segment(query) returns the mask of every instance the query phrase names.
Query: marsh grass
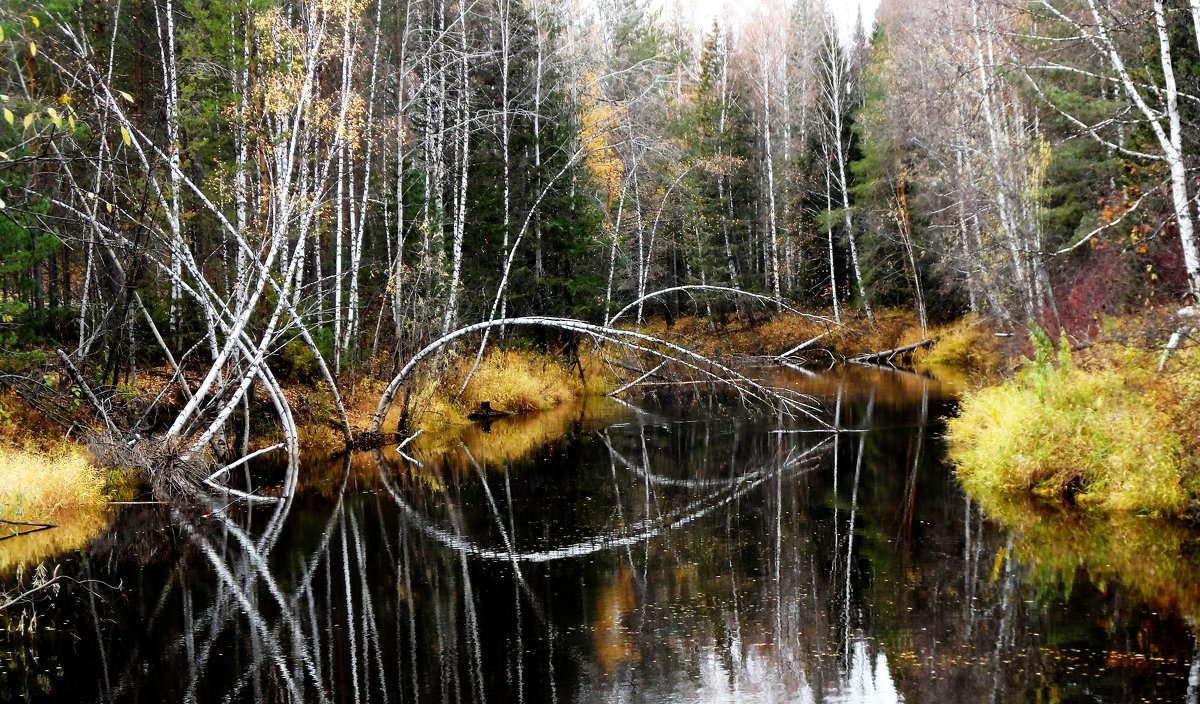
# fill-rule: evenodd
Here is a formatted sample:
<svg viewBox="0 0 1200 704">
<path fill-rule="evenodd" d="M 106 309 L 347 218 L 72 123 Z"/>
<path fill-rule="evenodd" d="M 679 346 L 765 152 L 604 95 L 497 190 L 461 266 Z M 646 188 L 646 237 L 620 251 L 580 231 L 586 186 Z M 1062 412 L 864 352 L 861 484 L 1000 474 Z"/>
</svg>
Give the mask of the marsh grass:
<svg viewBox="0 0 1200 704">
<path fill-rule="evenodd" d="M 91 467 L 85 453 L 79 450 L 47 454 L 15 448 L 0 446 L 0 518 L 34 522 L 53 522 L 62 513 L 104 505 L 107 501 L 105 490 L 105 476 Z"/>
<path fill-rule="evenodd" d="M 610 400 L 585 396 L 568 400 L 553 408 L 540 412 L 501 418 L 484 429 L 483 425 L 473 423 L 462 427 L 424 435 L 416 440 L 406 451 L 418 459 L 452 472 L 468 475 L 474 471 L 471 456 L 482 467 L 501 467 L 546 446 L 569 433 L 577 424 L 615 412 L 618 406 Z M 470 450 L 470 456 L 463 450 L 464 445 Z"/>
<path fill-rule="evenodd" d="M 969 315 L 960 320 L 933 328 L 929 332 L 929 336 L 937 339 L 936 344 L 929 348 L 916 351 L 914 360 L 919 366 L 941 370 L 969 371 L 976 374 L 989 375 L 1003 368 L 1004 358 L 1000 351 L 1000 338 L 995 337 L 992 327 L 977 316 Z"/>
<path fill-rule="evenodd" d="M 105 475 L 93 468 L 82 449 L 62 450 L 53 453 L 0 446 L 0 518 L 12 521 L 54 524 L 52 529 L 26 533 L 31 526 L 0 523 L 0 548 L 0 573 L 22 564 L 27 565 L 83 547 L 107 526 L 108 483 Z"/>
<path fill-rule="evenodd" d="M 1099 363 L 1086 369 L 1075 365 L 1064 338 L 1055 361 L 1053 343 L 1037 328 L 1032 334 L 1036 355 L 1009 381 L 965 395 L 958 416 L 948 421 L 948 434 L 958 475 L 969 492 L 981 498 L 1025 493 L 1110 510 L 1176 516 L 1188 510 L 1188 491 L 1195 458 L 1187 454 L 1175 419 L 1191 412 L 1176 405 L 1155 403 L 1164 391 L 1148 392 L 1147 383 L 1170 388 L 1170 381 L 1151 379 L 1143 367 L 1118 370 Z"/>
<path fill-rule="evenodd" d="M 585 390 L 577 371 L 556 357 L 520 349 L 494 349 L 487 352 L 458 402 L 467 409 L 475 408 L 480 402 L 489 401 L 493 407 L 511 413 L 518 413 L 551 409 L 582 395 Z M 464 357 L 456 367 L 454 376 L 457 387 L 469 372 L 472 358 Z"/>
<path fill-rule="evenodd" d="M 718 358 L 737 356 L 777 355 L 819 335 L 824 335 L 807 353 L 827 360 L 829 353 L 839 358 L 848 358 L 859 354 L 890 349 L 924 339 L 913 315 L 907 311 L 886 309 L 875 312 L 874 319 L 845 317 L 841 326 L 790 313 L 760 314 L 752 322 L 746 318 L 731 318 L 721 327 L 702 317 L 678 317 L 669 324 L 661 319 L 651 319 L 640 328 L 648 334 L 675 342 L 707 356 Z"/>
</svg>

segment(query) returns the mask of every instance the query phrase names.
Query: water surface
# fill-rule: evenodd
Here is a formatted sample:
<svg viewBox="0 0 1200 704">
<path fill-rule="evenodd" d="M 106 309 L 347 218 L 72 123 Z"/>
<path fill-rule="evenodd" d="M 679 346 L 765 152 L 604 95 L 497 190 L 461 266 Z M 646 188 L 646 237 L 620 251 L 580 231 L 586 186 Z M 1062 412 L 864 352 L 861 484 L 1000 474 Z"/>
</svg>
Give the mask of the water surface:
<svg viewBox="0 0 1200 704">
<path fill-rule="evenodd" d="M 1194 627 L 1200 608 L 1197 545 L 1187 527 L 1144 519 L 1098 524 L 1037 507 L 1015 510 L 1004 529 L 961 493 L 946 462 L 941 419 L 954 408 L 946 389 L 917 375 L 837 373 L 779 378 L 816 395 L 846 433 L 812 432 L 814 423 L 759 412 L 707 395 L 631 406 L 595 401 L 535 418 L 515 418 L 471 430 L 451 453 L 411 447 L 414 463 L 391 450 L 305 463 L 303 489 L 288 506 L 176 512 L 163 507 L 128 507 L 115 516 L 113 528 L 81 554 L 59 558 L 64 571 L 89 584 L 69 587 L 42 616 L 36 636 L 1 635 L 0 699 L 38 701 L 635 702 L 1196 701 L 1200 682 Z"/>
</svg>

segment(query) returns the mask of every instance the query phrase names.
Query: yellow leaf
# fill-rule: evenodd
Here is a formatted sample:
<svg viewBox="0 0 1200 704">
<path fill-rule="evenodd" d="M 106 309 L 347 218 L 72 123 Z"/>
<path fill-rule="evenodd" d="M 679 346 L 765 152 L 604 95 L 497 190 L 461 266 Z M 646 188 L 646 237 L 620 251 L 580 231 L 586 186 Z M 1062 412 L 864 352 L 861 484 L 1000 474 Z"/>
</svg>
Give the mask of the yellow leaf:
<svg viewBox="0 0 1200 704">
<path fill-rule="evenodd" d="M 23 125 L 25 129 L 29 129 L 33 123 L 34 117 L 34 113 L 29 113 L 24 117 L 23 121 Z"/>
<path fill-rule="evenodd" d="M 10 155 L 6 152 L 2 151 L 0 151 L 0 159 L 7 160 L 11 160 L 11 159 Z"/>
<path fill-rule="evenodd" d="M 105 204 L 106 209 L 109 213 L 113 212 L 113 207 L 111 203 L 107 202 Z"/>
<path fill-rule="evenodd" d="M 1 200 L 0 198 L 0 210 L 2 210 L 6 208 L 6 205 L 2 198 Z"/>
<path fill-rule="evenodd" d="M 131 146 L 131 137 L 127 129 L 122 125 L 120 128 L 121 137 L 126 146 Z"/>
<path fill-rule="evenodd" d="M 0 26 L 0 41 L 1 43 L 4 39 L 4 33 L 3 28 L 4 27 Z"/>
<path fill-rule="evenodd" d="M 40 26 L 40 19 L 35 15 L 31 15 L 30 18 L 35 28 L 39 28 Z"/>
<path fill-rule="evenodd" d="M 11 110 L 5 108 L 3 111 L 3 116 L 6 122 L 11 126 L 14 124 L 15 117 Z"/>
<path fill-rule="evenodd" d="M 131 104 L 134 102 L 134 98 L 128 93 L 124 91 L 118 91 L 118 92 L 124 100 Z"/>
<path fill-rule="evenodd" d="M 76 128 L 76 123 L 74 115 L 68 115 L 68 123 L 71 130 L 74 131 Z"/>
<path fill-rule="evenodd" d="M 53 108 L 47 108 L 46 111 L 52 120 L 57 119 L 58 115 L 57 111 Z"/>
<path fill-rule="evenodd" d="M 37 53 L 37 47 L 36 43 L 31 41 L 29 45 L 29 49 L 30 51 L 31 57 L 36 57 Z"/>
</svg>

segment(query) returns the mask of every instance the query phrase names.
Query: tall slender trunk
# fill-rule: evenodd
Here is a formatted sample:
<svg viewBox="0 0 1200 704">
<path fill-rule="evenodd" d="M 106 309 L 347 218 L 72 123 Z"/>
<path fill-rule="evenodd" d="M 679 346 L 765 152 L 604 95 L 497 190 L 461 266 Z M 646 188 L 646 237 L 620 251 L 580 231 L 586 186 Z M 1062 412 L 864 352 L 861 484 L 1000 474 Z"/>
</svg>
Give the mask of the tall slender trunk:
<svg viewBox="0 0 1200 704">
<path fill-rule="evenodd" d="M 460 143 L 458 149 L 459 180 L 455 203 L 455 214 L 453 224 L 452 258 L 448 297 L 443 325 L 443 335 L 454 329 L 458 314 L 458 301 L 462 263 L 462 256 L 465 232 L 466 206 L 470 157 L 469 147 L 470 131 L 470 110 L 468 72 L 467 16 L 465 0 L 459 0 L 459 22 L 461 26 L 461 38 L 459 64 L 459 94 L 457 102 L 457 116 L 460 126 Z"/>
<path fill-rule="evenodd" d="M 170 328 L 173 334 L 178 335 L 181 312 L 179 306 L 182 294 L 178 281 L 182 272 L 181 251 L 186 245 L 181 231 L 180 180 L 180 128 L 173 0 L 164 0 L 164 6 L 161 10 L 156 2 L 154 7 L 160 42 L 160 50 L 164 76 L 164 94 L 165 126 L 169 167 L 169 198 L 165 212 L 171 234 L 172 262 L 172 272 L 176 275 L 171 278 L 169 297 L 169 312 Z"/>
<path fill-rule="evenodd" d="M 1153 4 L 1164 82 L 1169 132 L 1169 138 L 1163 146 L 1170 173 L 1172 199 L 1176 214 L 1176 219 L 1192 296 L 1200 301 L 1200 255 L 1196 245 L 1185 161 L 1182 146 L 1182 130 L 1178 102 L 1178 92 L 1173 65 L 1172 56 L 1163 0 L 1154 0 Z M 1200 28 L 1200 19 L 1193 4 L 1193 19 Z"/>
<path fill-rule="evenodd" d="M 828 155 L 826 152 L 825 185 L 826 207 L 826 228 L 829 272 L 831 292 L 831 301 L 835 322 L 841 323 L 834 252 L 834 239 L 832 219 L 833 204 L 832 199 L 831 169 L 828 160 Z"/>
<path fill-rule="evenodd" d="M 1033 318 L 1036 314 L 1030 280 L 1027 274 L 1007 193 L 1006 172 L 1001 163 L 1001 142 L 1000 127 L 994 113 L 990 82 L 984 55 L 985 44 L 990 49 L 991 36 L 984 38 L 980 26 L 977 0 L 972 0 L 972 34 L 976 64 L 976 75 L 981 98 L 981 108 L 988 136 L 988 156 L 995 181 L 995 194 L 1003 238 L 1008 247 L 1016 282 L 1021 291 L 1024 310 L 1026 318 Z"/>
<path fill-rule="evenodd" d="M 771 97 L 770 74 L 771 68 L 763 56 L 763 94 L 764 104 L 763 127 L 768 204 L 769 275 L 773 294 L 778 306 L 782 306 L 779 265 L 779 250 L 777 228 L 777 212 L 775 191 L 774 160 L 772 148 Z"/>
</svg>

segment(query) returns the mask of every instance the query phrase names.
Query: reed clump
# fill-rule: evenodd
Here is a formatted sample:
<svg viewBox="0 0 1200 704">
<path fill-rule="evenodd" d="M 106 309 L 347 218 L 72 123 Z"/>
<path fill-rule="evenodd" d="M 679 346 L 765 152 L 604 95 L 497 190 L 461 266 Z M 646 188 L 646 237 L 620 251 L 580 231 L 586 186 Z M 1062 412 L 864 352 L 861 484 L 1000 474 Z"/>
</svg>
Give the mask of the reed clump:
<svg viewBox="0 0 1200 704">
<path fill-rule="evenodd" d="M 843 316 L 841 325 L 822 318 L 785 312 L 732 317 L 719 324 L 704 317 L 678 317 L 669 321 L 659 318 L 650 319 L 640 329 L 647 334 L 674 342 L 709 357 L 720 359 L 741 356 L 777 356 L 807 341 L 813 341 L 803 351 L 793 354 L 793 358 L 825 361 L 848 359 L 861 354 L 881 351 L 920 341 L 925 338 L 912 312 L 896 309 L 880 309 L 869 319 L 860 314 Z"/>
<path fill-rule="evenodd" d="M 0 538 L 6 538 L 0 544 L 0 574 L 17 565 L 30 564 L 66 552 L 82 549 L 107 526 L 108 516 L 105 508 L 109 500 L 104 474 L 91 465 L 84 450 L 77 448 L 48 451 L 0 446 Z M 54 527 L 40 530 L 36 524 L 46 524 Z"/>
<path fill-rule="evenodd" d="M 1073 363 L 1065 336 L 1056 357 L 1053 342 L 1036 326 L 1031 333 L 1035 354 L 1011 380 L 967 394 L 961 402 L 959 416 L 950 420 L 947 432 L 960 479 L 970 492 L 985 500 L 990 496 L 1031 493 L 1089 507 L 1161 515 L 1180 515 L 1189 507 L 1195 460 L 1187 454 L 1176 420 L 1187 411 L 1176 404 L 1160 405 L 1146 389 L 1146 371 L 1126 368 L 1120 372 L 1096 363 L 1085 369 Z"/>
<path fill-rule="evenodd" d="M 393 411 L 384 427 L 394 427 L 404 419 L 410 432 L 419 429 L 434 433 L 469 423 L 468 414 L 486 401 L 494 411 L 516 414 L 559 408 L 585 396 L 601 394 L 613 387 L 612 376 L 598 352 L 582 345 L 578 352 L 571 356 L 525 348 L 494 348 L 486 352 L 472 375 L 475 358 L 473 354 L 459 354 L 442 359 L 436 367 L 414 382 L 410 393 L 401 395 L 403 410 Z"/>
<path fill-rule="evenodd" d="M 64 450 L 53 453 L 36 452 L 12 447 L 0 446 L 0 518 L 30 522 L 53 523 L 61 513 L 103 505 L 107 502 L 104 475 L 92 466 L 82 450 Z"/>
<path fill-rule="evenodd" d="M 928 336 L 937 340 L 931 347 L 915 352 L 915 361 L 919 366 L 990 374 L 999 371 L 1004 365 L 1004 357 L 1000 350 L 1000 341 L 987 321 L 975 315 L 969 315 L 949 324 L 935 327 L 929 331 Z"/>
<path fill-rule="evenodd" d="M 470 409 L 485 401 L 490 402 L 493 407 L 513 413 L 547 410 L 579 397 L 585 391 L 577 370 L 569 368 L 562 360 L 528 350 L 514 349 L 493 349 L 486 353 L 459 400 L 460 404 Z M 455 373 L 459 387 L 469 371 L 473 358 L 467 357 L 460 360 Z"/>
</svg>

